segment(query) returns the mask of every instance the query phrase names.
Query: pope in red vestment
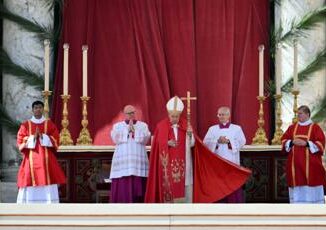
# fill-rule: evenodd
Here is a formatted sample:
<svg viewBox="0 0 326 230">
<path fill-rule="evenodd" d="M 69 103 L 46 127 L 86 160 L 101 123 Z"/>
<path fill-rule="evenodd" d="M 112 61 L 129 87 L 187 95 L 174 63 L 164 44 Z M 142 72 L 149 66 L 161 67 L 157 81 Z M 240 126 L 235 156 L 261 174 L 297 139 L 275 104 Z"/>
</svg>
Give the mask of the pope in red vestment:
<svg viewBox="0 0 326 230">
<path fill-rule="evenodd" d="M 211 203 L 219 200 L 230 194 L 242 186 L 251 174 L 250 170 L 244 168 L 234 164 L 210 152 L 198 137 L 193 135 L 189 144 L 194 146 L 192 154 L 193 163 L 189 162 L 186 155 L 187 149 L 186 141 L 189 131 L 186 120 L 179 117 L 184 107 L 181 100 L 177 97 L 174 97 L 168 102 L 167 107 L 169 114 L 169 118 L 165 119 L 158 123 L 154 135 L 150 156 L 149 176 L 147 182 L 147 186 L 145 198 L 145 202 L 152 203 L 163 203 L 184 202 L 187 195 L 187 187 L 191 186 L 192 194 L 192 202 L 199 203 Z M 190 164 L 191 173 L 187 172 L 189 167 L 186 163 Z M 186 182 L 189 175 L 193 178 Z"/>
</svg>

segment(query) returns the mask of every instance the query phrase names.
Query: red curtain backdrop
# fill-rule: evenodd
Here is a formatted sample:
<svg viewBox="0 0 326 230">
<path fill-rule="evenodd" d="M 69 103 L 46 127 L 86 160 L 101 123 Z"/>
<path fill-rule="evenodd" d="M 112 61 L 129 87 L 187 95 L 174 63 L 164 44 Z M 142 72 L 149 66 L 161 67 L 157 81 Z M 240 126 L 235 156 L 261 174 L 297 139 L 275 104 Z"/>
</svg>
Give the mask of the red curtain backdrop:
<svg viewBox="0 0 326 230">
<path fill-rule="evenodd" d="M 263 0 L 65 0 L 63 16 L 63 30 L 59 48 L 52 111 L 52 118 L 60 127 L 62 108 L 61 98 L 63 79 L 63 43 L 69 43 L 69 93 L 71 97 L 69 104 L 69 128 L 75 141 L 78 136 L 81 125 L 82 65 L 82 45 L 88 44 L 88 90 L 90 98 L 88 105 L 89 128 L 95 144 L 111 144 L 109 133 L 113 123 L 124 118 L 120 112 L 125 104 L 134 104 L 138 110 L 138 118 L 147 122 L 152 132 L 157 122 L 167 115 L 165 105 L 168 99 L 175 95 L 184 96 L 188 89 L 198 100 L 192 103 L 192 122 L 199 135 L 203 138 L 209 126 L 217 122 L 216 113 L 218 107 L 223 105 L 230 106 L 232 110 L 232 121 L 242 126 L 247 138 L 247 143 L 250 143 L 257 127 L 258 111 L 259 107 L 256 97 L 258 93 L 258 45 L 265 44 L 265 80 L 269 79 L 268 45 L 269 35 L 269 0 Z M 270 115 L 268 101 L 265 106 L 265 127 L 269 132 L 270 124 Z"/>
</svg>

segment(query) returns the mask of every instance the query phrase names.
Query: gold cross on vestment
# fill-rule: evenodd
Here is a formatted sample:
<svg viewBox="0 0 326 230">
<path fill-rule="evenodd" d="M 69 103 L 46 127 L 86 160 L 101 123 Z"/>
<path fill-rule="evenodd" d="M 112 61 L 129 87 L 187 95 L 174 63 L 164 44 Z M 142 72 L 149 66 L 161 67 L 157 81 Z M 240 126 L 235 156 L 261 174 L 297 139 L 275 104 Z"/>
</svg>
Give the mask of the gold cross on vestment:
<svg viewBox="0 0 326 230">
<path fill-rule="evenodd" d="M 191 100 L 197 100 L 197 98 L 195 97 L 191 97 L 190 95 L 190 91 L 187 91 L 187 96 L 185 97 L 181 97 L 181 100 L 183 100 L 187 101 L 187 119 L 188 129 L 191 125 L 191 103 L 190 105 Z"/>
</svg>

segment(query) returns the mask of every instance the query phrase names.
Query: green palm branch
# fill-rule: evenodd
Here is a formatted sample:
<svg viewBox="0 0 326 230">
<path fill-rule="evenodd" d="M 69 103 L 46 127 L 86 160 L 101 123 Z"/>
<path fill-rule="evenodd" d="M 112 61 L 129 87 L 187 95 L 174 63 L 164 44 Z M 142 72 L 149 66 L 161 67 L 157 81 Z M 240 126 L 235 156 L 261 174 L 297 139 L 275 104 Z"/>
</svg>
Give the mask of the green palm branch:
<svg viewBox="0 0 326 230">
<path fill-rule="evenodd" d="M 292 43 L 294 38 L 302 37 L 306 37 L 307 36 L 307 32 L 318 27 L 319 23 L 324 22 L 326 21 L 326 6 L 323 6 L 323 7 L 307 13 L 297 22 L 294 19 L 291 23 L 291 27 L 289 31 L 288 31 L 280 37 L 275 36 L 277 42 L 275 43 L 283 42 L 288 43 Z M 277 30 L 281 31 L 284 29 L 280 28 Z"/>
<path fill-rule="evenodd" d="M 57 43 L 58 43 L 61 31 L 62 23 L 62 17 L 61 19 L 62 12 L 64 5 L 64 0 L 44 0 L 45 6 L 48 10 L 50 13 L 50 11 L 54 11 L 55 13 L 53 33 L 53 39 L 49 41 L 54 44 L 53 45 L 54 50 L 57 50 Z"/>
<path fill-rule="evenodd" d="M 50 10 L 48 11 L 52 11 L 55 7 L 57 5 L 61 10 L 62 8 L 63 10 L 64 0 L 44 0 L 45 7 L 46 7 Z"/>
<path fill-rule="evenodd" d="M 326 64 L 326 48 L 325 48 L 320 52 L 315 56 L 315 57 L 303 70 L 298 73 L 298 81 L 302 81 L 300 82 L 307 80 L 311 74 L 315 72 L 324 68 L 325 68 Z M 290 92 L 292 88 L 293 82 L 293 78 L 292 78 L 286 82 L 282 87 L 282 91 L 285 92 Z"/>
<path fill-rule="evenodd" d="M 14 75 L 16 77 L 20 79 L 25 83 L 32 86 L 36 87 L 38 89 L 42 90 L 44 85 L 44 79 L 39 75 L 33 72 L 30 68 L 21 66 L 15 63 L 14 63 L 5 50 L 1 49 L 0 50 L 0 68 L 2 69 L 3 73 Z"/>
<path fill-rule="evenodd" d="M 315 122 L 320 122 L 324 120 L 325 120 L 326 114 L 326 96 L 321 102 L 319 106 L 313 109 L 312 114 L 313 114 L 312 119 Z"/>
<path fill-rule="evenodd" d="M 16 121 L 12 119 L 6 111 L 3 105 L 1 103 L 0 105 L 0 125 L 5 128 L 10 133 L 14 135 L 16 135 L 19 129 L 20 123 L 19 121 Z"/>
<path fill-rule="evenodd" d="M 270 54 L 272 59 L 275 60 L 276 46 L 279 42 L 281 39 L 283 31 L 283 27 L 281 26 L 276 29 L 274 28 L 271 29 L 270 42 L 271 46 L 270 47 Z"/>
<path fill-rule="evenodd" d="M 55 42 L 57 38 L 52 28 L 51 27 L 47 27 L 43 25 L 39 24 L 35 21 L 31 21 L 14 13 L 9 11 L 3 4 L 0 4 L 0 16 L 2 19 L 6 19 L 16 23 L 20 26 L 27 31 L 35 33 L 39 40 L 43 42 L 45 39 L 49 39 L 51 43 Z"/>
</svg>

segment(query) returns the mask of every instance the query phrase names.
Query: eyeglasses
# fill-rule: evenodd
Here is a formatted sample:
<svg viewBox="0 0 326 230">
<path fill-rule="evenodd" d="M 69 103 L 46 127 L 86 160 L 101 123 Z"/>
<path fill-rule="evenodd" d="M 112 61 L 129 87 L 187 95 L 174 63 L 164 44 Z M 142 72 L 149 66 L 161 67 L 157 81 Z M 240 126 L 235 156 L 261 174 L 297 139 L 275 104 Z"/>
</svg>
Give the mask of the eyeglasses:
<svg viewBox="0 0 326 230">
<path fill-rule="evenodd" d="M 124 113 L 130 115 L 136 114 L 135 113 L 135 111 L 130 112 Z"/>
</svg>

